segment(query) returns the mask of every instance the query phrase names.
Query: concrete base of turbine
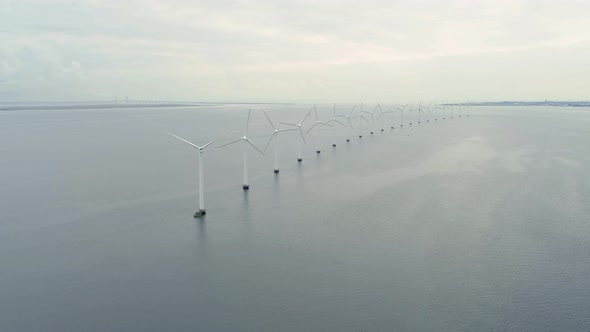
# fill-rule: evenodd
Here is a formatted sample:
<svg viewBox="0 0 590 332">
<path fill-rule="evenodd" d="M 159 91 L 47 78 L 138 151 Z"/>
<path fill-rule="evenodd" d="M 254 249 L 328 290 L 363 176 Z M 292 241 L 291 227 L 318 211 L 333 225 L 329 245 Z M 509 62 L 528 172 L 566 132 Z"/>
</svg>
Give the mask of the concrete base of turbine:
<svg viewBox="0 0 590 332">
<path fill-rule="evenodd" d="M 336 144 L 332 144 L 333 147 L 336 147 Z"/>
<path fill-rule="evenodd" d="M 359 138 L 362 138 L 362 135 L 359 135 Z"/>
<path fill-rule="evenodd" d="M 385 129 L 381 129 L 381 132 L 385 131 L 383 130 Z"/>
<path fill-rule="evenodd" d="M 426 121 L 429 122 L 429 120 Z"/>
<path fill-rule="evenodd" d="M 316 150 L 316 153 L 319 154 L 320 154 L 321 151 L 320 150 Z"/>
<path fill-rule="evenodd" d="M 370 133 L 372 136 L 374 134 L 372 130 Z"/>
<path fill-rule="evenodd" d="M 298 158 L 297 160 L 298 162 L 302 162 L 302 158 Z"/>
<path fill-rule="evenodd" d="M 249 190 L 249 185 L 245 184 L 243 186 L 243 190 Z"/>
<path fill-rule="evenodd" d="M 409 124 L 410 125 L 412 125 L 411 121 Z"/>
<path fill-rule="evenodd" d="M 403 124 L 401 124 L 400 127 L 403 127 Z"/>
<path fill-rule="evenodd" d="M 274 169 L 274 173 L 277 174 L 275 173 L 279 173 L 279 169 Z"/>
<path fill-rule="evenodd" d="M 346 139 L 347 142 L 350 142 L 350 139 Z"/>
<path fill-rule="evenodd" d="M 394 129 L 393 125 L 390 129 Z"/>
<path fill-rule="evenodd" d="M 206 213 L 205 209 L 200 209 L 196 211 L 194 215 L 194 218 L 198 218 L 205 215 Z"/>
</svg>

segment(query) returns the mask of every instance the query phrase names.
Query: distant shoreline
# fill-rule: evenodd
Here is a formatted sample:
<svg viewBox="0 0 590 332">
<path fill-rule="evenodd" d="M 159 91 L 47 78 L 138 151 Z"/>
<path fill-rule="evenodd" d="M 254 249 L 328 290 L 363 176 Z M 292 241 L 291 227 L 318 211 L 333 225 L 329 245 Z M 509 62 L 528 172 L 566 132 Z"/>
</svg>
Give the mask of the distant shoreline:
<svg viewBox="0 0 590 332">
<path fill-rule="evenodd" d="M 192 107 L 211 107 L 225 105 L 263 105 L 269 103 L 181 103 L 138 103 L 106 104 L 70 104 L 48 105 L 0 105 L 0 111 L 13 111 L 36 110 L 66 110 L 71 109 L 71 110 L 94 109 L 119 109 L 126 108 L 124 109 L 143 108 L 158 108 L 181 107 L 185 108 Z M 281 105 L 288 104 L 286 103 L 281 103 Z"/>
<path fill-rule="evenodd" d="M 43 110 L 72 110 L 95 109 L 111 109 L 156 108 L 185 107 L 211 107 L 225 105 L 293 105 L 293 103 L 225 103 L 205 102 L 201 103 L 195 102 L 177 103 L 123 103 L 111 104 L 107 103 L 103 104 L 68 104 L 46 105 L 0 105 L 0 111 Z M 520 106 L 534 106 L 557 107 L 590 107 L 590 102 L 582 101 L 502 101 L 498 102 L 475 102 L 453 103 L 445 103 L 440 106 L 494 106 L 498 107 L 511 106 L 515 107 Z"/>
</svg>

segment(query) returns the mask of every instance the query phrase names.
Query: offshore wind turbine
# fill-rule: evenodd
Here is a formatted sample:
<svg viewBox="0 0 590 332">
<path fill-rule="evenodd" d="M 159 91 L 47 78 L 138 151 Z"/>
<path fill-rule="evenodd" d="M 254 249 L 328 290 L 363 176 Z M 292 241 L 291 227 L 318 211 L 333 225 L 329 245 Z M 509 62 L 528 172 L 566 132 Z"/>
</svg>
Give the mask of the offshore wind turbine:
<svg viewBox="0 0 590 332">
<path fill-rule="evenodd" d="M 314 104 L 314 111 L 316 119 L 316 121 L 312 127 L 310 127 L 306 133 L 309 133 L 315 126 L 316 130 L 316 138 L 315 142 L 316 148 L 316 152 L 318 155 L 321 151 L 319 145 L 319 141 L 320 127 L 323 125 L 328 125 L 330 124 L 320 121 L 319 120 L 317 110 Z"/>
<path fill-rule="evenodd" d="M 260 149 L 247 137 L 250 118 L 251 110 L 249 110 L 245 129 L 243 137 L 222 145 L 217 148 L 223 147 L 242 141 L 243 143 L 243 159 L 244 163 L 243 176 L 243 190 L 249 190 L 248 174 L 247 151 L 247 144 L 249 144 L 263 155 L 266 154 Z"/>
<path fill-rule="evenodd" d="M 370 121 L 371 127 L 371 129 L 370 134 L 373 135 L 374 133 L 375 120 L 374 115 L 375 110 L 379 107 L 380 107 L 378 103 L 377 106 L 374 107 L 373 111 L 369 112 L 368 111 L 364 111 L 364 113 L 370 114 L 371 118 L 371 123 Z"/>
<path fill-rule="evenodd" d="M 378 116 L 379 119 L 381 117 L 382 122 L 382 127 L 381 131 L 384 131 L 384 113 L 390 113 L 392 114 L 392 118 L 391 129 L 394 129 L 393 123 L 394 119 L 394 111 L 392 110 L 383 111 L 381 108 L 381 112 Z"/>
<path fill-rule="evenodd" d="M 351 110 L 348 115 L 335 115 L 340 117 L 344 117 L 347 119 L 349 126 L 347 126 L 348 130 L 347 131 L 347 136 L 346 141 L 349 142 L 350 140 L 351 133 L 351 129 L 353 129 L 353 125 L 351 119 L 352 114 L 354 111 L 356 107 L 356 104 Z M 354 118 L 353 116 L 352 118 Z"/>
<path fill-rule="evenodd" d="M 302 161 L 301 142 L 303 141 L 304 144 L 306 144 L 305 138 L 302 130 L 302 126 L 305 121 L 310 114 L 312 110 L 310 109 L 303 119 L 298 123 L 291 123 L 279 122 L 282 124 L 294 126 L 296 126 L 300 134 L 301 140 L 298 139 L 298 156 L 297 161 L 300 162 Z"/>
<path fill-rule="evenodd" d="M 268 147 L 273 139 L 275 140 L 274 149 L 275 147 L 274 156 L 274 173 L 279 173 L 278 158 L 278 150 L 279 134 L 280 132 L 297 130 L 296 128 L 288 129 L 277 129 L 264 109 L 263 111 L 269 123 L 273 129 L 274 131 L 269 140 L 265 148 L 265 152 Z"/>
<path fill-rule="evenodd" d="M 194 215 L 195 219 L 199 217 L 206 214 L 204 202 L 204 188 L 203 167 L 204 149 L 213 143 L 226 134 L 226 133 L 207 143 L 202 146 L 198 146 L 189 141 L 170 133 L 167 133 L 170 135 L 197 149 L 198 149 L 198 167 L 199 189 L 199 198 L 198 209 Z"/>
<path fill-rule="evenodd" d="M 368 123 L 370 122 L 364 117 L 362 107 L 363 109 L 363 105 L 361 102 L 361 108 L 359 114 L 358 114 L 352 118 L 360 117 L 359 118 L 359 138 L 362 138 L 362 120 L 364 120 Z"/>
<path fill-rule="evenodd" d="M 337 119 L 335 104 L 333 106 L 333 118 L 326 122 L 328 124 L 332 123 L 332 138 L 333 142 L 332 146 L 336 148 L 335 133 L 336 122 L 344 127 L 348 127 L 346 125 L 341 122 Z"/>
</svg>

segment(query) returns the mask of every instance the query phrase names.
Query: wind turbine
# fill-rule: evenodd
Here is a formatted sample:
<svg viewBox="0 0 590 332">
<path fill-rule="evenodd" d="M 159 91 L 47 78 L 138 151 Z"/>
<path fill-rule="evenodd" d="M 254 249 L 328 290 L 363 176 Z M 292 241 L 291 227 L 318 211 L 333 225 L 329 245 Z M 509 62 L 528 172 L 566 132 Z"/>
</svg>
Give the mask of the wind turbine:
<svg viewBox="0 0 590 332">
<path fill-rule="evenodd" d="M 451 105 L 451 110 L 452 112 L 451 117 L 453 120 L 454 116 L 454 105 Z"/>
<path fill-rule="evenodd" d="M 316 121 L 312 127 L 310 127 L 306 133 L 309 133 L 315 126 L 316 130 L 316 141 L 315 139 L 316 145 L 316 152 L 318 155 L 321 151 L 319 145 L 319 139 L 320 127 L 323 125 L 328 125 L 330 124 L 320 121 L 319 120 L 316 108 L 314 104 L 314 109 L 316 120 Z"/>
<path fill-rule="evenodd" d="M 279 122 L 282 124 L 294 126 L 296 126 L 300 133 L 301 139 L 300 141 L 298 138 L 298 156 L 297 161 L 300 162 L 302 161 L 301 144 L 301 140 L 305 145 L 306 143 L 305 138 L 302 130 L 302 126 L 305 121 L 310 114 L 312 110 L 310 109 L 303 119 L 298 123 L 291 123 Z"/>
<path fill-rule="evenodd" d="M 363 112 L 371 115 L 371 129 L 370 134 L 373 135 L 374 133 L 375 120 L 374 115 L 375 110 L 381 105 L 377 104 L 378 105 L 374 107 L 373 111 L 369 112 L 367 111 L 365 111 Z"/>
<path fill-rule="evenodd" d="M 363 109 L 363 105 L 361 102 L 361 108 L 359 114 L 355 115 L 357 116 L 351 117 L 354 118 L 359 117 L 359 138 L 362 138 L 362 120 L 364 120 L 368 123 L 370 122 L 364 117 L 362 107 Z"/>
<path fill-rule="evenodd" d="M 279 134 L 280 132 L 297 130 L 296 128 L 288 129 L 280 129 L 276 128 L 267 114 L 263 109 L 263 111 L 266 117 L 274 131 L 269 140 L 265 148 L 265 152 L 268 147 L 273 139 L 275 139 L 275 143 L 274 145 L 275 149 L 274 156 L 275 157 L 274 164 L 274 173 L 279 173 L 278 160 L 278 148 Z"/>
<path fill-rule="evenodd" d="M 379 115 L 378 114 L 378 118 L 381 117 L 382 123 L 382 127 L 381 131 L 384 131 L 384 118 L 383 114 L 386 113 L 391 113 L 392 115 L 392 120 L 391 129 L 394 129 L 393 123 L 393 119 L 394 115 L 393 116 L 394 111 L 393 110 L 383 111 L 381 108 L 381 111 Z"/>
<path fill-rule="evenodd" d="M 400 128 L 403 128 L 404 118 L 404 110 L 407 105 L 407 103 L 402 109 L 398 108 L 396 109 L 400 110 L 401 116 L 401 121 Z M 411 113 L 412 107 L 413 109 L 413 104 L 411 104 L 410 109 L 409 109 Z"/>
<path fill-rule="evenodd" d="M 326 122 L 328 124 L 332 123 L 332 136 L 333 142 L 332 146 L 336 148 L 335 133 L 336 122 L 344 127 L 348 127 L 346 125 L 339 121 L 336 117 L 337 117 L 336 113 L 335 104 L 333 106 L 333 118 Z"/>
<path fill-rule="evenodd" d="M 353 125 L 351 119 L 352 114 L 356 107 L 356 104 L 351 110 L 348 115 L 335 115 L 337 116 L 346 118 L 349 124 L 348 129 L 348 133 L 346 141 L 348 142 L 350 141 L 351 129 L 353 129 Z M 353 116 L 352 118 L 354 118 Z"/>
<path fill-rule="evenodd" d="M 251 113 L 251 110 L 249 110 L 248 115 L 245 131 L 243 137 L 240 138 L 233 141 L 220 146 L 218 148 L 224 147 L 241 141 L 243 142 L 243 152 L 244 170 L 243 177 L 244 175 L 243 184 L 243 190 L 249 190 L 248 174 L 247 151 L 247 144 L 249 144 L 253 147 L 263 155 L 266 154 L 260 149 L 247 137 L 250 117 Z"/>
<path fill-rule="evenodd" d="M 169 133 L 168 134 L 176 138 L 197 149 L 198 149 L 198 165 L 199 171 L 198 169 L 199 185 L 199 200 L 198 209 L 194 215 L 195 219 L 199 217 L 206 214 L 204 202 L 204 188 L 203 171 L 203 167 L 204 149 L 216 141 L 227 133 L 227 132 L 215 139 L 207 143 L 202 146 L 198 146 L 180 137 L 173 134 Z"/>
<path fill-rule="evenodd" d="M 459 117 L 463 116 L 462 115 L 462 106 L 463 105 L 459 104 Z"/>
</svg>

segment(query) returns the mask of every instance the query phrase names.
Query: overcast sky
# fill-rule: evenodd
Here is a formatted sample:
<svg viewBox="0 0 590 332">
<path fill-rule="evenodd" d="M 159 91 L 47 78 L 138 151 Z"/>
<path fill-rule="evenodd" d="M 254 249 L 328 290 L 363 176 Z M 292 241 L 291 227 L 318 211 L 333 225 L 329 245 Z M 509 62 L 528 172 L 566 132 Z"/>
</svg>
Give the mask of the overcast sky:
<svg viewBox="0 0 590 332">
<path fill-rule="evenodd" d="M 317 1 L 255 0 L 246 1 L 152 0 L 111 1 L 101 0 L 1 0 L 0 5 L 0 101 L 91 100 L 122 98 L 207 101 L 364 102 L 402 102 L 420 100 L 462 101 L 467 100 L 590 100 L 590 1 L 586 0 L 397 0 Z"/>
</svg>

